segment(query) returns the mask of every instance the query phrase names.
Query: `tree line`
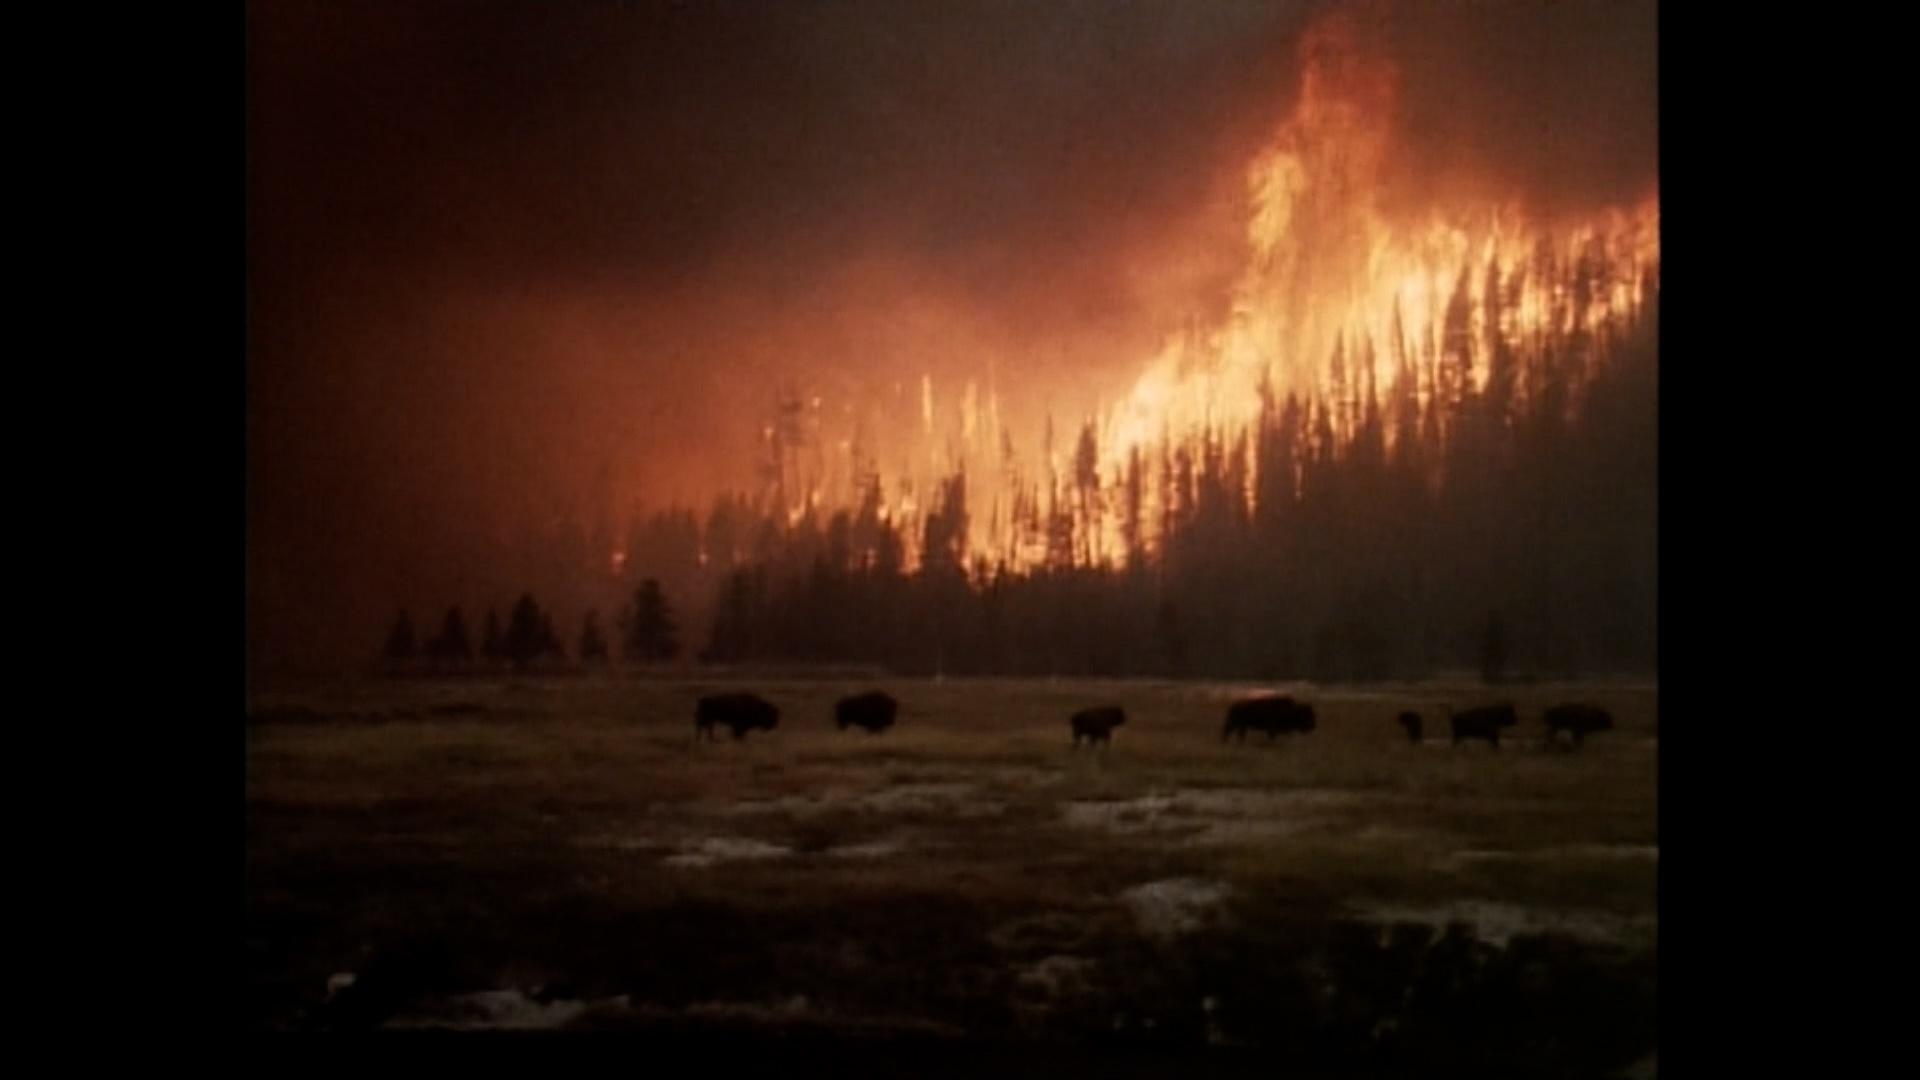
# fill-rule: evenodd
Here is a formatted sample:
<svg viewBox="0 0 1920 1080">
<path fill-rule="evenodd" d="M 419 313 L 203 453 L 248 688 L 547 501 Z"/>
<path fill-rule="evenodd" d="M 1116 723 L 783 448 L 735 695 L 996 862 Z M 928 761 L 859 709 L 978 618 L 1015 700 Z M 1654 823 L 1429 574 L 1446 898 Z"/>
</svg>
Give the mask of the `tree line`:
<svg viewBox="0 0 1920 1080">
<path fill-rule="evenodd" d="M 490 666 L 508 665 L 521 672 L 545 663 L 564 663 L 572 659 L 584 664 L 607 664 L 613 659 L 596 610 L 586 611 L 571 656 L 555 629 L 552 612 L 543 611 L 531 594 L 523 594 L 511 609 L 504 628 L 496 610 L 487 611 L 484 634 L 476 651 L 460 606 L 447 609 L 437 636 L 419 642 L 409 612 L 400 611 L 388 632 L 381 658 L 393 669 L 463 670 L 479 664 Z M 671 660 L 680 654 L 679 628 L 672 609 L 658 582 L 648 579 L 635 592 L 631 602 L 620 614 L 617 627 L 621 658 L 632 663 L 657 663 Z"/>
<path fill-rule="evenodd" d="M 722 495 L 704 518 L 680 508 L 637 519 L 625 546 L 625 574 L 645 575 L 663 611 L 668 591 L 704 615 L 697 660 L 716 664 L 769 661 L 877 664 L 902 673 L 1198 676 L 1368 681 L 1474 667 L 1488 677 L 1652 671 L 1656 644 L 1658 285 L 1654 269 L 1629 284 L 1627 309 L 1595 316 L 1595 298 L 1615 286 L 1598 260 L 1542 257 L 1536 266 L 1488 267 L 1477 297 L 1465 272 L 1455 284 L 1438 333 L 1410 341 L 1396 314 L 1387 340 L 1336 340 L 1320 393 L 1262 394 L 1257 418 L 1243 429 L 1210 428 L 1129 451 L 1119 475 L 1102 477 L 1096 427 L 1080 428 L 1068 466 L 1014 486 L 1008 551 L 969 548 L 969 477 L 959 471 L 941 481 L 924 513 L 908 522 L 888 513 L 878 473 L 864 476 L 856 503 L 825 515 L 811 505 L 798 514 L 766 496 Z M 1520 330 L 1512 306 L 1520 275 L 1552 281 L 1553 309 Z M 520 663 L 540 634 L 508 628 L 498 656 Z M 1382 366 L 1396 375 L 1384 391 L 1375 379 Z M 591 613 L 578 652 L 587 659 Z"/>
</svg>

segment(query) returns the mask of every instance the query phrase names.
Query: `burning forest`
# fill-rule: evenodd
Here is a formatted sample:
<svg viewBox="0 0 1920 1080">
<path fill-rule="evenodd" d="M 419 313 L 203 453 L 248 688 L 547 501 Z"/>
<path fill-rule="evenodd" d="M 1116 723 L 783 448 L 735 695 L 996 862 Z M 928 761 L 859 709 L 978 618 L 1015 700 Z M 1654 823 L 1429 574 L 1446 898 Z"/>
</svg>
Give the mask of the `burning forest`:
<svg viewBox="0 0 1920 1080">
<path fill-rule="evenodd" d="M 1485 664 L 1489 638 L 1502 641 L 1503 666 L 1537 675 L 1650 669 L 1653 652 L 1659 221 L 1658 195 L 1546 219 L 1517 200 L 1459 194 L 1426 204 L 1389 203 L 1385 165 L 1403 119 L 1398 68 L 1339 8 L 1301 35 L 1296 101 L 1244 167 L 1244 233 L 1223 315 L 1187 321 L 1125 378 L 1095 388 L 1092 407 L 1021 428 L 1008 412 L 991 355 L 973 378 L 903 371 L 880 400 L 839 400 L 794 381 L 750 396 L 764 402 L 751 475 L 709 503 L 638 514 L 600 567 L 574 563 L 610 591 L 654 578 L 698 618 L 704 660 L 869 662 L 905 672 L 1212 675 L 1375 680 Z"/>
<path fill-rule="evenodd" d="M 1652 665 L 1660 217 L 1652 148 L 1651 7 L 1418 7 L 1357 3 L 1072 8 L 1004 23 L 931 7 L 733 14 L 605 3 L 460 15 L 438 5 L 291 5 L 263 7 L 252 20 L 249 650 L 266 667 L 358 664 L 397 610 L 501 612 L 530 591 L 567 632 L 654 580 L 685 623 L 685 660 L 876 662 L 902 671 L 1373 676 L 1472 666 L 1495 635 L 1516 674 L 1646 670 Z M 752 58 L 752 80 L 695 61 L 713 54 Z"/>
</svg>

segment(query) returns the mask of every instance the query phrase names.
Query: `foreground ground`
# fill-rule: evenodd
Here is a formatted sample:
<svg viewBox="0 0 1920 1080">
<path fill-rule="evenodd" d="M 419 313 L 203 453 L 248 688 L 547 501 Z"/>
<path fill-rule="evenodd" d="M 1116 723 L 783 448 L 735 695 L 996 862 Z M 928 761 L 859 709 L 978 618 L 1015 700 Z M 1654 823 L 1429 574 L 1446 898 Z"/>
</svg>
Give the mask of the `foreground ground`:
<svg viewBox="0 0 1920 1080">
<path fill-rule="evenodd" d="M 1652 687 L 1614 684 L 1504 688 L 1438 683 L 1347 691 L 1286 688 L 1316 703 L 1320 728 L 1310 736 L 1222 744 L 1222 710 L 1248 686 L 1076 681 L 666 681 L 598 679 L 343 682 L 256 690 L 246 726 L 248 1022 L 263 1029 L 468 1028 L 640 1029 L 660 1038 L 727 1036 L 988 1042 L 1041 1048 L 1120 1046 L 1318 1070 L 1611 1075 L 1651 1072 L 1654 1044 L 1657 711 Z M 693 701 L 720 688 L 755 688 L 783 709 L 778 733 L 694 745 Z M 1447 745 L 1440 706 L 1514 700 L 1523 719 L 1503 748 Z M 1540 708 L 1569 699 L 1607 706 L 1620 724 L 1576 752 L 1543 745 Z M 834 730 L 832 701 L 874 684 L 903 701 L 899 727 L 882 737 Z M 1070 750 L 1066 718 L 1077 707 L 1121 703 L 1131 718 L 1103 751 Z M 1407 707 L 1427 716 L 1427 742 L 1411 745 L 1393 719 Z"/>
</svg>

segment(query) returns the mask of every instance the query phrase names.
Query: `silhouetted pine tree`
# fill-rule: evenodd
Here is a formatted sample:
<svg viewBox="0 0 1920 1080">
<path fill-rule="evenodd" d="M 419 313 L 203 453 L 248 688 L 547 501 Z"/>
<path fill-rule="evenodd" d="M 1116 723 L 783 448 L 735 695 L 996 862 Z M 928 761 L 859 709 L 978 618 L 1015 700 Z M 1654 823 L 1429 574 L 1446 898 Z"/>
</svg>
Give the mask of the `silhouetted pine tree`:
<svg viewBox="0 0 1920 1080">
<path fill-rule="evenodd" d="M 609 658 L 608 645 L 599 627 L 597 611 L 589 610 L 584 617 L 578 652 L 581 661 L 587 663 L 598 662 L 605 663 Z"/>
<path fill-rule="evenodd" d="M 1073 464 L 1073 482 L 1077 504 L 1078 527 L 1082 537 L 1081 560 L 1084 565 L 1093 566 L 1100 553 L 1097 548 L 1103 509 L 1101 505 L 1097 439 L 1093 422 L 1090 420 L 1083 424 L 1076 446 Z"/>
<path fill-rule="evenodd" d="M 443 621 L 441 633 L 426 649 L 429 659 L 445 663 L 456 663 L 468 661 L 473 655 L 463 615 L 456 605 L 449 609 Z"/>
<path fill-rule="evenodd" d="M 484 639 L 482 649 L 483 655 L 487 661 L 496 663 L 506 658 L 504 641 L 497 611 L 490 608 L 487 615 Z"/>
<path fill-rule="evenodd" d="M 525 670 L 528 665 L 546 652 L 548 625 L 531 594 L 523 594 L 511 610 L 503 642 L 503 653 L 517 670 Z"/>
<path fill-rule="evenodd" d="M 413 626 L 407 611 L 401 610 L 389 634 L 383 652 L 384 657 L 389 661 L 402 662 L 411 660 L 415 654 L 415 639 Z"/>
<path fill-rule="evenodd" d="M 642 662 L 659 662 L 671 659 L 679 653 L 678 631 L 669 605 L 657 581 L 647 578 L 636 591 L 632 605 L 623 618 L 624 652 L 627 659 Z M 734 576 L 743 581 L 747 574 L 743 571 Z"/>
<path fill-rule="evenodd" d="M 1125 545 L 1124 564 L 1129 571 L 1137 571 L 1143 568 L 1147 559 L 1143 526 L 1144 481 L 1140 448 L 1136 446 L 1129 449 L 1123 488 L 1122 540 Z"/>
</svg>

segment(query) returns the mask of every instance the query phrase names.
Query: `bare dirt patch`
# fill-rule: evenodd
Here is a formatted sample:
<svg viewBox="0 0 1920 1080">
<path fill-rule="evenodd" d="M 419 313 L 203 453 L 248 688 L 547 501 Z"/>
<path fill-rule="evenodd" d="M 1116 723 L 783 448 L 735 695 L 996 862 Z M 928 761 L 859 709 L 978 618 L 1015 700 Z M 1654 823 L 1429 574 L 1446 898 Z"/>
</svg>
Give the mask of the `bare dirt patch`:
<svg viewBox="0 0 1920 1080">
<path fill-rule="evenodd" d="M 899 855 L 909 850 L 911 845 L 903 838 L 889 838 L 862 843 L 832 846 L 822 850 L 819 854 L 827 857 L 845 859 L 878 859 Z"/>
<path fill-rule="evenodd" d="M 1646 944 L 1652 939 L 1657 922 L 1651 917 L 1625 917 L 1606 912 L 1565 909 L 1545 909 L 1491 901 L 1467 900 L 1438 906 L 1420 907 L 1390 904 L 1364 904 L 1357 907 L 1362 916 L 1385 925 L 1408 923 L 1428 926 L 1441 933 L 1452 924 L 1463 924 L 1479 941 L 1504 949 L 1517 937 L 1552 933 L 1588 943 L 1605 945 Z"/>
<path fill-rule="evenodd" d="M 813 795 L 794 795 L 739 801 L 720 811 L 728 815 L 784 814 L 806 818 L 832 813 L 888 814 L 929 814 L 962 819 L 974 819 L 998 816 L 1007 809 L 1004 801 L 983 795 L 977 784 L 953 782 L 925 782 L 900 784 L 862 791 L 844 787 L 829 788 Z"/>
<path fill-rule="evenodd" d="M 1024 990 L 1050 1001 L 1054 1001 L 1085 996 L 1093 990 L 1093 975 L 1098 966 L 1095 961 L 1082 957 L 1054 954 L 1019 969 L 1015 981 Z"/>
<path fill-rule="evenodd" d="M 1122 836 L 1152 835 L 1177 836 L 1190 845 L 1236 844 L 1290 836 L 1349 815 L 1354 808 L 1379 799 L 1364 792 L 1306 790 L 1280 791 L 1240 788 L 1208 788 L 1156 791 L 1134 799 L 1066 802 L 1061 805 L 1063 822 L 1072 828 L 1095 829 Z"/>
<path fill-rule="evenodd" d="M 662 860 L 663 865 L 686 868 L 703 868 L 726 862 L 751 861 L 786 858 L 794 854 L 791 848 L 749 838 L 729 837 L 704 837 L 681 845 L 680 852 Z"/>
<path fill-rule="evenodd" d="M 1151 882 L 1123 890 L 1119 899 L 1132 913 L 1141 931 L 1153 938 L 1171 938 L 1217 924 L 1220 918 L 1219 908 L 1232 892 L 1231 887 L 1221 882 L 1192 878 L 1177 878 Z"/>
<path fill-rule="evenodd" d="M 1506 862 L 1547 863 L 1558 861 L 1596 861 L 1657 862 L 1659 853 L 1657 845 L 1614 844 L 1574 844 L 1523 850 L 1491 849 L 1463 849 L 1452 852 L 1438 860 L 1441 867 L 1452 868 L 1478 863 L 1502 863 Z"/>
<path fill-rule="evenodd" d="M 516 988 L 459 995 L 423 1004 L 418 1012 L 395 1017 L 382 1026 L 394 1029 L 490 1030 L 553 1030 L 563 1028 L 587 1012 L 591 1003 L 575 1000 L 540 1001 Z M 618 999 L 616 1004 L 624 1006 L 624 999 Z"/>
</svg>

